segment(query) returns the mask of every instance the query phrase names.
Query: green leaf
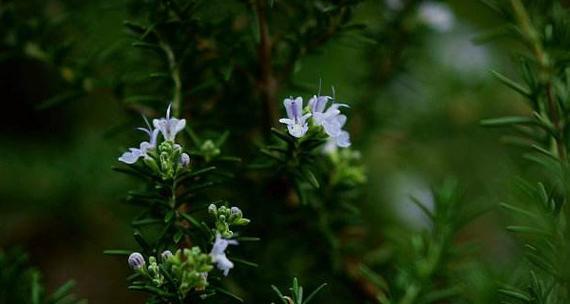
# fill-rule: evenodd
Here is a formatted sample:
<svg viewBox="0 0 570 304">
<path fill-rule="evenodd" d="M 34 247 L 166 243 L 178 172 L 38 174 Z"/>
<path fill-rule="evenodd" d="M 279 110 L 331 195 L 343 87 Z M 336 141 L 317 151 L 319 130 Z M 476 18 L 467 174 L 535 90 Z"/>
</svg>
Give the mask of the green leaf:
<svg viewBox="0 0 570 304">
<path fill-rule="evenodd" d="M 264 148 L 263 148 L 259 150 L 261 151 L 260 152 L 265 155 L 275 160 L 280 161 L 284 161 L 280 156 L 276 155 L 272 152 Z"/>
<path fill-rule="evenodd" d="M 529 117 L 512 116 L 508 117 L 505 117 L 488 119 L 484 119 L 480 121 L 480 125 L 486 127 L 495 127 L 513 125 L 538 125 L 537 121 Z"/>
<path fill-rule="evenodd" d="M 71 289 L 75 287 L 76 283 L 73 281 L 68 281 L 57 289 L 49 298 L 48 301 L 51 301 L 56 302 L 62 299 L 70 294 Z"/>
<path fill-rule="evenodd" d="M 107 250 L 103 251 L 103 254 L 108 255 L 128 256 L 133 252 L 126 250 L 125 250 Z"/>
<path fill-rule="evenodd" d="M 135 220 L 131 222 L 131 225 L 135 226 L 135 227 L 159 224 L 163 222 L 159 219 L 150 218 L 146 218 L 146 219 Z"/>
<path fill-rule="evenodd" d="M 271 285 L 271 287 L 279 297 L 281 300 L 283 304 L 288 304 L 288 303 L 285 298 L 285 297 L 277 287 L 273 285 Z"/>
<path fill-rule="evenodd" d="M 142 286 L 129 286 L 128 289 L 130 290 L 143 291 L 160 296 L 165 297 L 173 297 L 176 295 L 172 293 L 170 293 L 159 288 L 155 287 L 151 285 L 144 285 Z"/>
<path fill-rule="evenodd" d="M 492 75 L 495 77 L 505 85 L 510 88 L 514 90 L 522 95 L 527 98 L 530 98 L 532 93 L 529 89 L 524 87 L 513 80 L 512 80 L 496 71 L 491 71 Z"/>
<path fill-rule="evenodd" d="M 411 201 L 417 206 L 421 209 L 424 214 L 433 221 L 434 219 L 434 214 L 417 198 L 413 196 L 410 196 Z"/>
<path fill-rule="evenodd" d="M 305 178 L 312 186 L 318 189 L 320 186 L 320 185 L 317 179 L 311 170 L 306 168 L 302 170 Z"/>
<path fill-rule="evenodd" d="M 182 231 L 178 231 L 174 234 L 173 239 L 174 243 L 177 244 L 179 243 L 183 236 L 184 235 Z"/>
<path fill-rule="evenodd" d="M 161 47 L 159 45 L 145 42 L 135 42 L 131 44 L 134 47 L 140 48 L 147 49 L 155 51 L 160 51 L 161 49 Z"/>
<path fill-rule="evenodd" d="M 131 31 L 136 34 L 143 34 L 146 30 L 146 28 L 144 26 L 128 20 L 126 20 L 122 22 L 124 26 Z"/>
<path fill-rule="evenodd" d="M 149 244 L 145 241 L 143 237 L 139 231 L 135 231 L 133 234 L 134 237 L 137 242 L 145 253 L 150 253 L 152 250 Z"/>
<path fill-rule="evenodd" d="M 537 228 L 526 226 L 516 226 L 512 225 L 514 226 L 507 226 L 506 229 L 511 232 L 521 233 L 525 234 L 536 235 L 541 235 L 546 236 L 550 235 L 549 233 L 543 230 L 541 230 Z"/>
<path fill-rule="evenodd" d="M 388 285 L 384 278 L 376 273 L 371 269 L 367 266 L 363 264 L 361 264 L 359 268 L 359 272 L 373 284 L 378 287 L 382 289 L 387 290 L 388 289 Z"/>
<path fill-rule="evenodd" d="M 309 295 L 306 299 L 303 304 L 307 304 L 315 297 L 317 293 L 325 287 L 327 286 L 327 283 L 323 283 L 312 292 Z"/>
<path fill-rule="evenodd" d="M 40 276 L 39 272 L 35 271 L 32 271 L 31 288 L 31 303 L 34 304 L 41 304 L 40 301 L 40 297 L 42 292 L 42 288 L 39 281 L 40 280 Z"/>
<path fill-rule="evenodd" d="M 244 237 L 237 237 L 236 239 L 241 242 L 249 242 L 260 241 L 260 238 L 256 237 L 248 237 L 242 236 Z"/>
<path fill-rule="evenodd" d="M 531 300 L 531 298 L 529 297 L 521 291 L 509 288 L 510 289 L 502 288 L 498 290 L 498 292 L 510 297 L 526 302 L 530 302 Z"/>
<path fill-rule="evenodd" d="M 500 203 L 500 205 L 501 207 L 510 211 L 516 212 L 527 217 L 536 219 L 537 218 L 536 215 L 521 208 L 515 207 L 517 206 L 510 205 L 506 203 Z"/>
<path fill-rule="evenodd" d="M 242 303 L 244 302 L 242 298 L 231 292 L 222 288 L 218 287 L 214 287 L 215 290 L 234 299 Z"/>
<path fill-rule="evenodd" d="M 456 286 L 454 287 L 448 288 L 440 290 L 435 290 L 428 293 L 423 297 L 423 299 L 422 303 L 432 303 L 436 302 L 437 303 L 446 302 L 445 300 L 449 300 L 451 298 L 456 297 L 461 294 L 462 289 Z M 452 302 L 453 301 L 449 301 L 447 302 Z"/>
<path fill-rule="evenodd" d="M 286 142 L 293 144 L 295 141 L 295 139 L 289 135 L 280 130 L 275 128 L 271 128 L 271 130 L 272 134 Z"/>
<path fill-rule="evenodd" d="M 246 265 L 252 267 L 256 268 L 260 266 L 256 263 L 252 262 L 237 258 L 233 257 L 230 260 L 234 261 L 238 263 Z"/>
<path fill-rule="evenodd" d="M 162 97 L 149 95 L 137 95 L 133 96 L 125 97 L 123 101 L 126 103 L 138 103 L 162 101 L 163 99 Z"/>
<path fill-rule="evenodd" d="M 72 101 L 73 100 L 77 99 L 85 94 L 85 91 L 75 90 L 74 91 L 63 93 L 50 98 L 43 101 L 36 106 L 37 111 L 38 110 L 43 110 Z"/>
</svg>

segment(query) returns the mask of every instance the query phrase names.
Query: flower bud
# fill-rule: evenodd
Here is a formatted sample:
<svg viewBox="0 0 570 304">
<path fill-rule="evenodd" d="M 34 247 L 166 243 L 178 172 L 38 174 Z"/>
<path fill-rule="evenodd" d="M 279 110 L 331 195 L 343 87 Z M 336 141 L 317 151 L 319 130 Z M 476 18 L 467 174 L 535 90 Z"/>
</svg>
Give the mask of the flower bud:
<svg viewBox="0 0 570 304">
<path fill-rule="evenodd" d="M 190 163 L 190 158 L 188 154 L 186 153 L 182 153 L 179 161 L 181 166 L 184 167 L 188 167 Z"/>
<path fill-rule="evenodd" d="M 135 269 L 133 270 L 138 270 L 145 266 L 145 262 L 144 257 L 139 253 L 138 252 L 134 252 L 129 256 L 128 261 L 128 262 L 131 268 Z"/>
<path fill-rule="evenodd" d="M 216 215 L 217 211 L 217 208 L 215 204 L 210 204 L 208 208 L 208 212 L 213 215 Z"/>
<path fill-rule="evenodd" d="M 230 211 L 231 215 L 234 215 L 240 217 L 242 216 L 242 211 L 237 207 L 231 207 Z"/>
<path fill-rule="evenodd" d="M 161 257 L 163 261 L 166 261 L 173 256 L 172 252 L 170 250 L 166 250 L 161 253 Z"/>
</svg>

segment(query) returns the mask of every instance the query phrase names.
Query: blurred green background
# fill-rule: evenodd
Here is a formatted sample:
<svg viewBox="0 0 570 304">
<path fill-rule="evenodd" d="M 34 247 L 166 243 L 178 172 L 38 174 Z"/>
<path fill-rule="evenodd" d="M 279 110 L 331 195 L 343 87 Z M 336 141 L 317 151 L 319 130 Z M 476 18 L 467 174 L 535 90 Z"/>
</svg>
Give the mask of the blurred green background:
<svg viewBox="0 0 570 304">
<path fill-rule="evenodd" d="M 76 293 L 94 303 L 141 303 L 141 296 L 127 291 L 125 278 L 130 272 L 125 261 L 101 255 L 103 250 L 116 247 L 127 248 L 134 246 L 129 221 L 136 212 L 121 202 L 128 190 L 134 187 L 133 181 L 110 170 L 132 133 L 132 122 L 139 118 L 125 108 L 114 87 L 91 87 L 90 79 L 80 77 L 96 70 L 99 82 L 112 82 L 131 72 L 128 59 L 137 55 L 124 46 L 130 43 L 123 31 L 122 21 L 128 18 L 128 5 L 120 1 L 36 1 L 0 1 L 0 89 L 3 121 L 0 128 L 0 248 L 20 246 L 30 253 L 32 264 L 42 269 L 48 290 L 72 277 L 78 282 Z M 494 208 L 508 191 L 513 176 L 524 175 L 526 170 L 516 149 L 502 144 L 501 131 L 485 129 L 478 125 L 479 119 L 529 111 L 520 99 L 491 76 L 490 69 L 511 75 L 515 73 L 509 53 L 513 47 L 506 42 L 477 45 L 471 40 L 483 31 L 495 25 L 495 18 L 477 1 L 447 1 L 453 17 L 452 29 L 441 31 L 425 27 L 405 50 L 397 72 L 389 80 L 377 83 L 368 80 L 372 55 L 391 51 L 391 41 L 372 45 L 352 37 L 341 37 L 326 44 L 319 53 L 304 57 L 293 75 L 295 81 L 316 88 L 322 79 L 323 88 L 334 86 L 338 98 L 352 105 L 349 126 L 356 149 L 360 150 L 368 178 L 361 207 L 368 227 L 379 235 L 389 236 L 393 229 L 418 230 L 429 224 L 409 199 L 411 194 L 430 204 L 430 188 L 448 177 L 455 177 L 464 189 L 467 205 L 491 209 L 467 227 L 461 234 L 463 239 L 477 242 L 482 249 L 476 253 L 497 277 L 517 255 L 513 240 L 503 230 L 505 215 Z M 354 10 L 354 20 L 371 26 L 385 15 L 387 8 L 382 1 L 366 1 Z M 104 63 L 93 65 L 93 58 L 107 52 Z M 49 54 L 43 46 L 66 49 Z M 79 86 L 89 93 L 74 95 Z M 297 92 L 293 89 L 279 93 L 284 96 Z M 75 41 L 71 47 L 66 44 L 67 39 Z"/>
</svg>

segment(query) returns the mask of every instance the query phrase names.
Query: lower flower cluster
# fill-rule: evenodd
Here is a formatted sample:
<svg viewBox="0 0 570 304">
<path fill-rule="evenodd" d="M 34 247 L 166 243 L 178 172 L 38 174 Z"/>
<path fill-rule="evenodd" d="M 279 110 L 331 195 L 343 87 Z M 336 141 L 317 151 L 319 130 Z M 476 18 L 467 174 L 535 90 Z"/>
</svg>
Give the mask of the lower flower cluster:
<svg viewBox="0 0 570 304">
<path fill-rule="evenodd" d="M 226 250 L 229 245 L 238 245 L 237 240 L 224 238 L 219 234 L 217 234 L 209 254 L 203 253 L 200 247 L 196 246 L 189 248 L 178 249 L 175 254 L 168 250 L 162 252 L 159 258 L 152 256 L 145 258 L 140 252 L 132 252 L 128 258 L 128 262 L 131 268 L 137 272 L 142 278 L 144 284 L 149 284 L 155 287 L 160 288 L 167 287 L 166 290 L 176 293 L 184 298 L 190 290 L 200 291 L 204 291 L 208 285 L 208 273 L 216 267 L 224 276 L 228 275 L 230 270 L 234 267 L 234 263 L 227 257 Z"/>
<path fill-rule="evenodd" d="M 128 259 L 129 265 L 142 276 L 143 281 L 146 281 L 156 287 L 161 288 L 168 284 L 178 295 L 185 297 L 191 290 L 202 291 L 208 286 L 207 275 L 213 268 L 211 256 L 201 252 L 200 247 L 193 247 L 190 249 L 177 250 L 175 254 L 167 250 L 162 253 L 160 259 L 153 256 L 148 257 L 148 265 L 145 260 L 141 253 L 136 252 L 132 253 Z"/>
</svg>

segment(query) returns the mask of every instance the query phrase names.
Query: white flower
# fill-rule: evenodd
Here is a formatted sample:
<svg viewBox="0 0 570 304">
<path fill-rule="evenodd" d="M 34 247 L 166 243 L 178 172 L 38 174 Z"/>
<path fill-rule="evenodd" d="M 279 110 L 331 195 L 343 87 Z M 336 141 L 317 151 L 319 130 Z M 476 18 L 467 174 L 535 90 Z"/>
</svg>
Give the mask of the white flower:
<svg viewBox="0 0 570 304">
<path fill-rule="evenodd" d="M 308 129 L 308 125 L 307 120 L 312 114 L 308 114 L 302 115 L 303 102 L 302 97 L 298 97 L 294 99 L 288 98 L 284 99 L 284 104 L 287 114 L 287 118 L 283 118 L 278 121 L 285 124 L 286 124 L 288 128 L 289 134 L 295 137 L 300 138 L 305 135 Z"/>
<path fill-rule="evenodd" d="M 311 110 L 312 118 L 314 125 L 318 126 L 322 126 L 327 134 L 332 137 L 336 137 L 340 134 L 342 125 L 339 124 L 338 117 L 340 113 L 339 107 L 347 107 L 347 105 L 345 104 L 332 103 L 326 110 L 327 102 L 333 98 L 326 96 L 313 96 L 309 101 L 309 106 Z"/>
<path fill-rule="evenodd" d="M 129 150 L 121 155 L 118 160 L 124 163 L 129 164 L 133 164 L 137 162 L 140 157 L 146 157 L 148 151 L 155 148 L 158 134 L 159 130 L 157 129 L 151 130 L 150 126 L 148 129 L 142 128 L 137 128 L 140 130 L 148 134 L 150 138 L 149 142 L 145 141 L 141 142 L 138 148 L 129 148 Z"/>
<path fill-rule="evenodd" d="M 185 128 L 186 120 L 184 119 L 171 118 L 170 115 L 171 105 L 169 105 L 166 114 L 166 118 L 156 119 L 153 120 L 153 124 L 156 129 L 160 130 L 165 140 L 169 141 L 173 141 L 178 133 Z"/>
<path fill-rule="evenodd" d="M 236 245 L 239 243 L 235 240 L 229 240 L 222 238 L 220 234 L 217 234 L 210 255 L 213 261 L 216 265 L 219 270 L 223 271 L 224 276 L 227 276 L 229 272 L 235 265 L 226 257 L 225 251 L 228 245 Z"/>
<path fill-rule="evenodd" d="M 430 2 L 424 2 L 419 8 L 419 18 L 424 22 L 436 30 L 442 32 L 446 32 L 450 31 L 454 24 L 454 17 L 448 6 L 442 3 Z"/>
</svg>

